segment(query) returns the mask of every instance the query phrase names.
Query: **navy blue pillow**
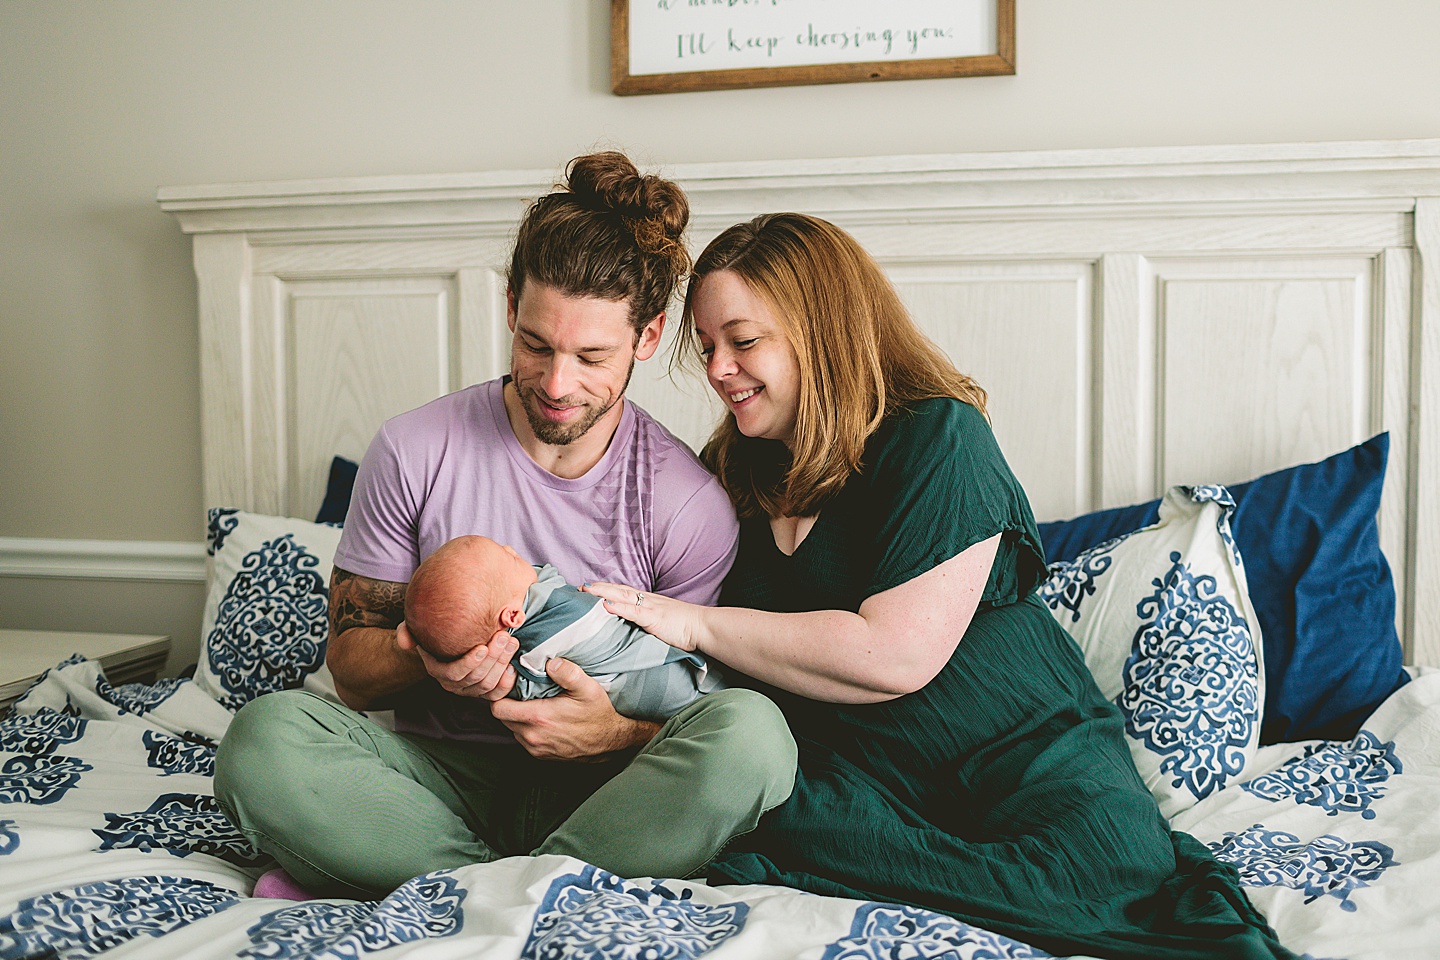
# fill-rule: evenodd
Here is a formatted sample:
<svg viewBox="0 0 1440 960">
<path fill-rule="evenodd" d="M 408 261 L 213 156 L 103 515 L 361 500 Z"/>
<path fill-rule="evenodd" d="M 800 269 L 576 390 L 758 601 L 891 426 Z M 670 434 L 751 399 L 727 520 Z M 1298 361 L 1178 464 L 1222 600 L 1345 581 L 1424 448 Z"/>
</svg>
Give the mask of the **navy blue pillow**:
<svg viewBox="0 0 1440 960">
<path fill-rule="evenodd" d="M 1321 462 L 1288 468 L 1245 483 L 1228 486 L 1238 505 L 1231 525 L 1245 566 L 1250 595 L 1263 633 L 1267 688 L 1260 743 L 1352 738 L 1373 709 L 1409 679 L 1402 667 L 1402 651 L 1395 627 L 1395 594 L 1389 567 L 1380 549 L 1377 517 L 1388 455 L 1389 433 L 1384 433 Z M 1159 500 L 1038 525 L 1049 562 L 1068 561 L 1087 547 L 1156 522 Z"/>
<path fill-rule="evenodd" d="M 326 494 L 314 522 L 343 525 L 347 513 L 353 487 L 358 469 L 358 463 L 335 455 L 332 460 L 328 477 Z"/>
</svg>

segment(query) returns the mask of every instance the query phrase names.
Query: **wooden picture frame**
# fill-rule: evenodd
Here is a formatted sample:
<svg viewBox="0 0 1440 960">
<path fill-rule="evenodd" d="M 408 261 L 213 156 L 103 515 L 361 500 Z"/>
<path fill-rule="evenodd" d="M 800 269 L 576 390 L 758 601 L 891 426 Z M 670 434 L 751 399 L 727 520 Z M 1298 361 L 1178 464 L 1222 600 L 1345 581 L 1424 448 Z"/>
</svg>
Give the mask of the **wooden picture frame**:
<svg viewBox="0 0 1440 960">
<path fill-rule="evenodd" d="M 1015 0 L 785 0 L 611 0 L 611 91 L 626 95 L 774 86 L 1015 74 Z"/>
</svg>

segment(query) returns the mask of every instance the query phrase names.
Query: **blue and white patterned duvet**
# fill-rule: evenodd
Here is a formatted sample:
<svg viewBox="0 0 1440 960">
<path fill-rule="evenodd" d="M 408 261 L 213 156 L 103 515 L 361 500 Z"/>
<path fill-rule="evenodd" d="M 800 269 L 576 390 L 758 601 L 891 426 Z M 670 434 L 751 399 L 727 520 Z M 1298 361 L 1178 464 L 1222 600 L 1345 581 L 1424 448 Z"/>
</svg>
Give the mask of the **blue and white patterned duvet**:
<svg viewBox="0 0 1440 960">
<path fill-rule="evenodd" d="M 923 910 L 809 895 L 778 887 L 715 887 L 668 879 L 626 881 L 568 857 L 516 858 L 418 877 L 382 901 L 275 901 L 249 897 L 254 879 L 270 865 L 230 827 L 211 797 L 214 748 L 231 713 L 187 680 L 113 688 L 93 663 L 74 660 L 52 670 L 0 724 L 0 957 L 333 958 L 424 956 L 428 958 L 683 960 L 701 957 L 825 960 L 1046 957 L 1026 945 Z M 1238 867 L 1253 899 L 1295 952 L 1334 958 L 1434 956 L 1440 936 L 1440 671 L 1400 689 L 1352 742 L 1293 744 L 1264 748 L 1246 772 L 1259 772 L 1202 800 L 1175 820 Z"/>
</svg>

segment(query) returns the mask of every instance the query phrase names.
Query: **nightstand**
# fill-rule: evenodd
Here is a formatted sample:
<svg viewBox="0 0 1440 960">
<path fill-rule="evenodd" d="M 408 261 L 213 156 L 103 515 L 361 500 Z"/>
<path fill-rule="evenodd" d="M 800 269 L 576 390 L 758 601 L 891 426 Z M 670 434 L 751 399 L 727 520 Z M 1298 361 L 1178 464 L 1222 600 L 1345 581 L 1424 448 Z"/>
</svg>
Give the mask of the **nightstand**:
<svg viewBox="0 0 1440 960">
<path fill-rule="evenodd" d="M 171 639 L 167 636 L 0 629 L 0 713 L 25 691 L 42 673 L 76 652 L 100 663 L 111 685 L 153 681 L 168 656 Z"/>
</svg>

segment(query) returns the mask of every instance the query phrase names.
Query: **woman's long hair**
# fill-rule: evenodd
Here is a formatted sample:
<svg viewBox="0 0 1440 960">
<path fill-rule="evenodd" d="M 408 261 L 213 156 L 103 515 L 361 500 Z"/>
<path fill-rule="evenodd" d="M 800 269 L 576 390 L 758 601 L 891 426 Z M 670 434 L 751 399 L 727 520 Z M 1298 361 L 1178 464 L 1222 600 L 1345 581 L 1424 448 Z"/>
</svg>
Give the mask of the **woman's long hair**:
<svg viewBox="0 0 1440 960">
<path fill-rule="evenodd" d="M 739 432 L 734 415 L 728 413 L 702 452 L 706 464 L 720 478 L 742 516 L 807 516 L 815 514 L 861 466 L 865 444 L 885 417 L 922 399 L 951 396 L 986 412 L 986 393 L 974 380 L 958 371 L 943 351 L 916 326 L 883 271 L 849 234 L 825 220 L 797 213 L 775 213 L 730 227 L 714 239 L 697 259 L 684 304 L 682 341 L 699 354 L 693 314 L 694 297 L 708 273 L 731 270 L 771 307 L 799 357 L 800 382 L 793 450 L 776 441 L 748 438 Z"/>
</svg>

